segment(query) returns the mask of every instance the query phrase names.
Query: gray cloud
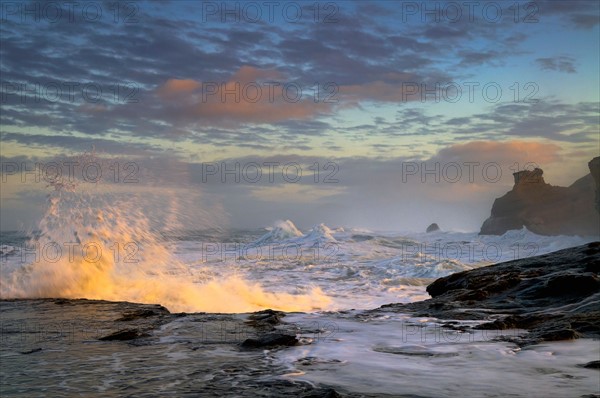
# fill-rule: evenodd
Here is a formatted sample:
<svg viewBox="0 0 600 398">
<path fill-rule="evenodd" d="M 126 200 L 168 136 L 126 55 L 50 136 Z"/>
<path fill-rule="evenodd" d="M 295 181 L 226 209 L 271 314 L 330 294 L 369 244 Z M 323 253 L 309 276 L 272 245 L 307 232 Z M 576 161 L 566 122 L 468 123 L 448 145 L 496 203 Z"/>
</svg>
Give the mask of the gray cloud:
<svg viewBox="0 0 600 398">
<path fill-rule="evenodd" d="M 225 82 L 244 65 L 260 69 L 276 69 L 288 80 L 308 86 L 318 83 L 333 82 L 340 86 L 353 86 L 351 106 L 358 106 L 361 101 L 391 101 L 396 97 L 390 93 L 381 93 L 375 84 L 397 85 L 404 81 L 419 82 L 450 81 L 453 74 L 461 75 L 464 71 L 453 71 L 437 61 L 441 54 L 448 58 L 448 49 L 461 59 L 461 66 L 482 63 L 494 64 L 511 52 L 518 51 L 514 44 L 492 51 L 476 51 L 464 39 L 477 37 L 495 44 L 515 35 L 489 23 L 421 24 L 414 26 L 407 24 L 381 25 L 374 15 L 398 17 L 398 9 L 384 4 L 359 4 L 356 9 L 339 5 L 336 23 L 326 24 L 312 22 L 309 12 L 302 21 L 284 27 L 265 23 L 202 24 L 201 7 L 190 4 L 186 14 L 169 14 L 151 3 L 139 2 L 138 23 L 116 25 L 109 16 L 94 22 L 62 20 L 55 24 L 25 24 L 16 19 L 8 19 L 2 25 L 3 45 L 0 50 L 3 62 L 2 81 L 7 84 L 22 84 L 27 88 L 54 83 L 91 83 L 102 90 L 104 96 L 92 104 L 80 95 L 75 100 L 51 102 L 47 101 L 21 103 L 22 97 L 10 94 L 3 102 L 2 125 L 26 127 L 44 127 L 61 132 L 103 136 L 115 133 L 168 140 L 203 140 L 224 145 L 240 145 L 242 140 L 232 139 L 232 135 L 213 134 L 206 126 L 231 129 L 209 113 L 192 112 L 180 103 L 169 104 L 157 100 L 155 90 L 169 79 L 191 79 L 201 82 Z M 322 134 L 328 129 L 317 111 L 306 119 L 285 121 L 284 128 L 295 136 Z M 273 130 L 246 136 L 256 146 L 273 137 Z M 122 88 L 135 88 L 135 103 L 126 102 L 127 91 Z M 239 124 L 240 129 L 272 120 L 251 120 Z M 122 90 L 115 99 L 115 88 Z"/>
<path fill-rule="evenodd" d="M 573 58 L 566 56 L 559 56 L 552 58 L 539 58 L 535 60 L 542 70 L 550 70 L 562 72 L 567 73 L 576 73 L 575 61 Z"/>
</svg>

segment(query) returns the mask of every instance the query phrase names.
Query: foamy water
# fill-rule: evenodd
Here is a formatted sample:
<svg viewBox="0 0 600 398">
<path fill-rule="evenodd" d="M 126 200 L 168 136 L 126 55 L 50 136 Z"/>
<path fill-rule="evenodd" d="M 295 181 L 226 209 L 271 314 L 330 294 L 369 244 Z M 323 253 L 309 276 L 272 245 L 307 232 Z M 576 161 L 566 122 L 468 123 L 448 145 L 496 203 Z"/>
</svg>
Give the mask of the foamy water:
<svg viewBox="0 0 600 398">
<path fill-rule="evenodd" d="M 152 234 L 142 214 L 135 214 L 135 222 L 131 222 L 131 213 L 125 214 L 120 210 L 79 212 L 82 224 L 59 222 L 60 204 L 52 201 L 40 239 L 29 242 L 29 248 L 11 246 L 2 257 L 2 279 L 0 293 L 2 298 L 41 298 L 54 297 L 99 299 L 161 304 L 176 312 L 245 312 L 268 308 L 290 311 L 313 311 L 373 308 L 391 302 L 405 302 L 426 299 L 425 287 L 436 278 L 489 264 L 537 255 L 592 241 L 593 237 L 547 237 L 535 235 L 526 230 L 512 231 L 502 236 L 480 236 L 476 233 L 447 232 L 425 233 L 376 232 L 346 228 L 330 228 L 322 224 L 301 232 L 291 221 L 279 222 L 267 230 L 235 231 L 215 236 L 200 232 L 181 232 L 175 237 Z M 64 254 L 53 262 L 53 244 L 58 242 Z M 78 249 L 87 245 L 87 251 Z"/>
<path fill-rule="evenodd" d="M 495 263 L 533 256 L 592 241 L 594 237 L 547 237 L 536 235 L 526 230 L 512 231 L 502 236 L 480 236 L 476 233 L 448 232 L 425 233 L 377 232 L 348 228 L 330 228 L 322 224 L 301 232 L 290 220 L 276 223 L 267 231 L 247 231 L 243 240 L 180 241 L 169 243 L 173 253 L 194 272 L 220 278 L 232 272 L 243 276 L 245 280 L 261 284 L 266 291 L 283 291 L 293 294 L 303 293 L 316 287 L 331 301 L 323 310 L 366 309 L 393 302 L 407 302 L 429 298 L 424 288 L 437 278 L 457 272 Z"/>
<path fill-rule="evenodd" d="M 235 267 L 220 267 L 216 276 L 212 270 L 194 265 L 195 259 L 177 257 L 174 253 L 177 249 L 165 241 L 161 233 L 153 229 L 152 219 L 144 211 L 145 198 L 141 195 L 132 195 L 124 199 L 76 189 L 63 189 L 62 185 L 49 195 L 46 211 L 39 225 L 39 231 L 19 247 L 5 247 L 2 258 L 0 298 L 81 298 L 161 304 L 175 312 L 246 312 L 272 307 L 288 311 L 312 311 L 326 308 L 332 301 L 317 287 L 303 289 L 292 294 L 281 289 L 264 289 L 259 282 L 248 281 Z"/>
</svg>

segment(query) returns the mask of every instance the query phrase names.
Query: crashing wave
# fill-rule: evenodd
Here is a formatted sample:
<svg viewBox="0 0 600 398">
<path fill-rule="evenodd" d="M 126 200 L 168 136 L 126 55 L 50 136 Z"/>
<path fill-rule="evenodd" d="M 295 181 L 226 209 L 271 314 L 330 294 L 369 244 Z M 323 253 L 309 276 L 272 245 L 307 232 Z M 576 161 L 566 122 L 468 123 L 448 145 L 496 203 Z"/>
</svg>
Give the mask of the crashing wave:
<svg viewBox="0 0 600 398">
<path fill-rule="evenodd" d="M 274 226 L 270 228 L 269 232 L 268 232 L 255 241 L 252 245 L 254 246 L 258 246 L 270 243 L 274 243 L 298 238 L 303 237 L 302 232 L 289 220 L 275 222 Z"/>
<path fill-rule="evenodd" d="M 333 231 L 324 224 L 320 224 L 315 226 L 309 231 L 305 237 L 305 240 L 310 241 L 325 241 L 334 242 L 338 241 L 333 237 Z"/>
</svg>

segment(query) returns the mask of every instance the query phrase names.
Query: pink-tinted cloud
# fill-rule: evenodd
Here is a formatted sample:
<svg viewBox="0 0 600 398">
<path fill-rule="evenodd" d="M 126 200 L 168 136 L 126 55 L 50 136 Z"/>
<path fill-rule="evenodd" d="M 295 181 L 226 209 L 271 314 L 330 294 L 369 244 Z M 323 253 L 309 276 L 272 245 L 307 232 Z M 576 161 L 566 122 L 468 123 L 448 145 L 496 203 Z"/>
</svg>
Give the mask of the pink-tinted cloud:
<svg viewBox="0 0 600 398">
<path fill-rule="evenodd" d="M 157 92 L 162 97 L 170 97 L 174 95 L 193 92 L 201 87 L 201 83 L 197 81 L 190 79 L 169 79 L 166 83 L 159 88 Z"/>
<path fill-rule="evenodd" d="M 560 153 L 561 147 L 555 144 L 520 140 L 511 140 L 509 141 L 474 141 L 463 144 L 457 144 L 442 149 L 431 159 L 433 160 L 467 162 L 465 161 L 476 161 L 484 163 L 491 162 L 495 162 L 501 164 L 511 164 L 516 162 L 523 164 L 530 162 L 535 163 L 541 166 L 560 160 Z"/>
<path fill-rule="evenodd" d="M 249 66 L 242 66 L 232 77 L 229 81 L 233 81 L 243 83 L 255 82 L 269 80 L 278 80 L 280 81 L 285 78 L 282 74 L 275 70 L 271 69 L 261 69 Z"/>
<path fill-rule="evenodd" d="M 281 73 L 270 69 L 259 69 L 249 66 L 242 66 L 228 81 L 203 82 L 187 79 L 182 80 L 170 79 L 156 90 L 157 96 L 163 103 L 167 118 L 183 120 L 187 122 L 230 123 L 271 123 L 293 119 L 311 119 L 331 112 L 332 104 L 320 100 L 316 101 L 312 98 L 313 90 L 309 87 L 302 87 L 287 81 Z"/>
</svg>

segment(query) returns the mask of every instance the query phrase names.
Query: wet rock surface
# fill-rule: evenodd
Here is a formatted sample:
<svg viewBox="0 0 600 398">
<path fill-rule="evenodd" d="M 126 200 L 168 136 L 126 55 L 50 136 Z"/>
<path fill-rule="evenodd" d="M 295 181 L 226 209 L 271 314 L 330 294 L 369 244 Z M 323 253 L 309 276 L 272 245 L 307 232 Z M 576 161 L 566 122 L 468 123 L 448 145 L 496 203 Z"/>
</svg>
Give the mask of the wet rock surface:
<svg viewBox="0 0 600 398">
<path fill-rule="evenodd" d="M 124 329 L 126 330 L 121 330 L 99 338 L 100 341 L 126 341 L 144 337 L 149 337 L 149 334 L 140 331 L 136 329 Z"/>
<path fill-rule="evenodd" d="M 280 324 L 282 322 L 282 318 L 287 314 L 281 311 L 277 311 L 270 309 L 266 310 L 260 311 L 250 314 L 246 323 L 247 324 L 258 329 L 267 330 L 275 330 L 275 326 Z"/>
<path fill-rule="evenodd" d="M 371 312 L 391 311 L 413 313 L 417 315 L 449 320 L 478 320 L 489 321 L 473 327 L 479 329 L 527 329 L 529 333 L 513 341 L 522 346 L 547 341 L 567 340 L 581 337 L 600 338 L 600 279 L 598 275 L 600 260 L 600 241 L 589 244 L 562 250 L 544 255 L 502 263 L 454 274 L 437 280 L 426 288 L 432 299 L 406 304 L 389 304 Z M 452 323 L 447 323 L 447 327 L 452 327 Z"/>
<path fill-rule="evenodd" d="M 290 346 L 294 346 L 299 342 L 295 335 L 286 334 L 282 333 L 271 333 L 263 335 L 258 338 L 247 339 L 242 342 L 241 347 L 246 348 L 265 348 L 269 347 Z"/>
<path fill-rule="evenodd" d="M 122 317 L 116 320 L 119 321 L 124 321 L 124 322 L 136 320 L 142 318 L 146 318 L 155 316 L 166 315 L 170 314 L 168 310 L 161 306 L 156 306 L 156 308 L 148 309 L 142 309 L 128 312 L 124 313 Z"/>
<path fill-rule="evenodd" d="M 600 360 L 598 361 L 592 361 L 582 365 L 581 366 L 585 368 L 592 369 L 599 369 L 600 371 Z"/>
<path fill-rule="evenodd" d="M 282 365 L 274 364 L 269 352 L 297 343 L 294 328 L 282 321 L 286 314 L 278 311 L 266 310 L 251 314 L 172 314 L 162 306 L 97 300 L 42 299 L 0 300 L 3 339 L 0 347 L 3 375 L 0 385 L 0 395 L 21 397 L 42 396 L 106 396 L 111 395 L 128 397 L 151 396 L 185 396 L 204 397 L 227 396 L 252 397 L 368 397 L 369 395 L 350 393 L 324 385 L 282 378 L 290 370 Z"/>
</svg>

